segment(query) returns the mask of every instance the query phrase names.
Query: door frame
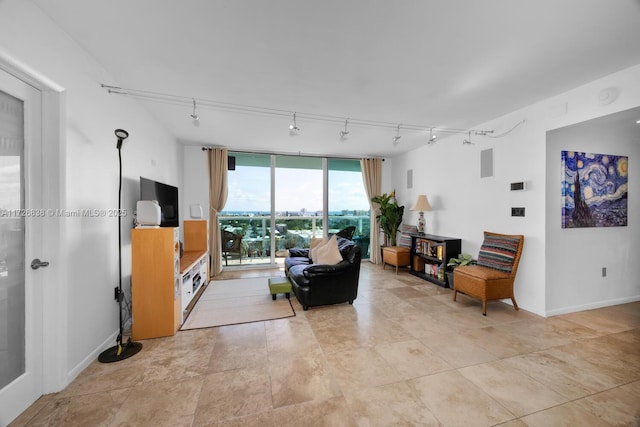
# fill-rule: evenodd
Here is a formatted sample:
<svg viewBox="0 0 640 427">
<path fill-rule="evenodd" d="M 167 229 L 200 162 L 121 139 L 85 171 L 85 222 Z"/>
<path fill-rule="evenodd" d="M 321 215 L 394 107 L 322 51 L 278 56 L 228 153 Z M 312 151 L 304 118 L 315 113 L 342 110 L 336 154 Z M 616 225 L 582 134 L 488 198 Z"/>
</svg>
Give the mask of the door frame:
<svg viewBox="0 0 640 427">
<path fill-rule="evenodd" d="M 56 218 L 46 217 L 43 226 L 42 243 L 42 259 L 50 261 L 50 265 L 46 270 L 47 278 L 44 282 L 42 295 L 43 307 L 42 317 L 43 325 L 43 349 L 42 394 L 60 391 L 68 384 L 67 365 L 68 337 L 66 323 L 68 305 L 66 296 L 68 291 L 66 278 L 68 273 L 67 252 L 61 237 L 65 235 L 65 223 Z M 39 90 L 42 96 L 42 148 L 43 166 L 42 170 L 43 182 L 42 191 L 44 209 L 64 209 L 66 183 L 64 173 L 64 159 L 66 158 L 65 129 L 63 125 L 66 114 L 64 107 L 65 93 L 64 88 L 11 56 L 0 50 L 0 68 L 25 83 Z"/>
</svg>

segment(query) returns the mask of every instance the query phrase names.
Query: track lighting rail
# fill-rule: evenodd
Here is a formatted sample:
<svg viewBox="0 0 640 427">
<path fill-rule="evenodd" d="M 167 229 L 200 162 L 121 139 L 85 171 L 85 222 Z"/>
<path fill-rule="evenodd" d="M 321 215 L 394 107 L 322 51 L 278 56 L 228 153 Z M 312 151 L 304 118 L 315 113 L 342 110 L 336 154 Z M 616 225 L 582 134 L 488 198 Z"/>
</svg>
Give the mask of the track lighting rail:
<svg viewBox="0 0 640 427">
<path fill-rule="evenodd" d="M 194 116 L 196 101 L 199 108 L 241 113 L 278 117 L 294 117 L 293 127 L 297 128 L 297 119 L 316 121 L 327 123 L 345 124 L 345 136 L 347 133 L 346 129 L 347 119 L 349 125 L 353 127 L 385 128 L 397 130 L 397 134 L 393 139 L 395 145 L 400 138 L 398 123 L 366 119 L 348 118 L 326 114 L 319 114 L 265 107 L 225 102 L 143 90 L 130 88 L 124 88 L 111 85 L 101 84 L 102 88 L 106 89 L 109 94 L 121 95 L 154 102 L 178 105 L 194 106 Z M 463 134 L 472 133 L 480 136 L 491 136 L 493 130 L 460 129 L 418 124 L 406 124 L 402 123 L 402 130 L 412 132 L 423 132 L 428 131 L 432 136 L 434 132 L 440 133 Z M 512 129 L 501 136 L 511 131 Z"/>
</svg>

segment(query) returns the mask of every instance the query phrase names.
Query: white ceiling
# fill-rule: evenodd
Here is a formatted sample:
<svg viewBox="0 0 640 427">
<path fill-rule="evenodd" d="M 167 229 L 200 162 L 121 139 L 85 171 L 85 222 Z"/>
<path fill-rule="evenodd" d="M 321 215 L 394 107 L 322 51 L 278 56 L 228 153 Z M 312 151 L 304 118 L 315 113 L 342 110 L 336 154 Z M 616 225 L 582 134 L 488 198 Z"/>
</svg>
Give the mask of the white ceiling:
<svg viewBox="0 0 640 427">
<path fill-rule="evenodd" d="M 640 0 L 316 0 L 106 0 L 33 0 L 37 5 L 99 62 L 116 80 L 99 82 L 131 89 L 176 95 L 184 99 L 180 102 L 139 101 L 182 142 L 260 151 L 355 156 L 392 156 L 425 144 L 429 126 L 466 129 L 640 62 Z M 282 116 L 205 107 L 209 100 L 285 111 Z M 350 126 L 348 139 L 341 141 L 339 134 L 346 118 L 386 122 L 388 126 Z M 399 145 L 391 143 L 398 123 L 425 126 L 423 131 L 400 130 Z M 288 128 L 294 111 L 298 113 L 299 136 L 290 136 Z M 200 126 L 193 126 L 191 98 L 197 98 Z M 336 116 L 336 122 L 303 119 L 305 114 Z"/>
</svg>

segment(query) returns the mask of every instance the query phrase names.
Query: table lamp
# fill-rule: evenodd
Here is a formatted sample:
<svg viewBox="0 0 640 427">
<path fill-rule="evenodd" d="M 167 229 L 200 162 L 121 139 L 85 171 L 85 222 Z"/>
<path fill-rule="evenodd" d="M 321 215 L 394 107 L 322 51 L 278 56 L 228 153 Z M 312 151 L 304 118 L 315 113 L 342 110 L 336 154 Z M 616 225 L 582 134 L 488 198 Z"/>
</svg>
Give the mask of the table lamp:
<svg viewBox="0 0 640 427">
<path fill-rule="evenodd" d="M 419 234 L 425 234 L 425 228 L 424 211 L 431 211 L 432 209 L 427 199 L 426 195 L 419 195 L 417 200 L 415 204 L 411 209 L 413 211 L 419 211 L 419 217 L 418 221 L 417 230 Z"/>
</svg>

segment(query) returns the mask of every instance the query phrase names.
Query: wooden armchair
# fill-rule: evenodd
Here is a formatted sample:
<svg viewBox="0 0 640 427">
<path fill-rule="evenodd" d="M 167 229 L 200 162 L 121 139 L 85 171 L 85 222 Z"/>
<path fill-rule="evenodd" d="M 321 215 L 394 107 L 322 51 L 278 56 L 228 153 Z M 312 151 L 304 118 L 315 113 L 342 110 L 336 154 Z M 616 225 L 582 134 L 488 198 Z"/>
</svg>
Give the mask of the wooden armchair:
<svg viewBox="0 0 640 427">
<path fill-rule="evenodd" d="M 484 241 L 481 248 L 476 265 L 461 266 L 454 269 L 454 287 L 453 300 L 456 301 L 457 293 L 459 292 L 482 300 L 483 315 L 486 316 L 487 306 L 487 301 L 510 298 L 515 309 L 519 309 L 514 296 L 513 286 L 524 243 L 524 235 L 507 235 L 484 231 Z"/>
<path fill-rule="evenodd" d="M 225 265 L 228 265 L 228 257 L 231 255 L 238 255 L 241 264 L 242 258 L 242 235 L 236 234 L 226 230 L 221 230 L 221 241 L 222 255 L 225 260 Z"/>
</svg>

